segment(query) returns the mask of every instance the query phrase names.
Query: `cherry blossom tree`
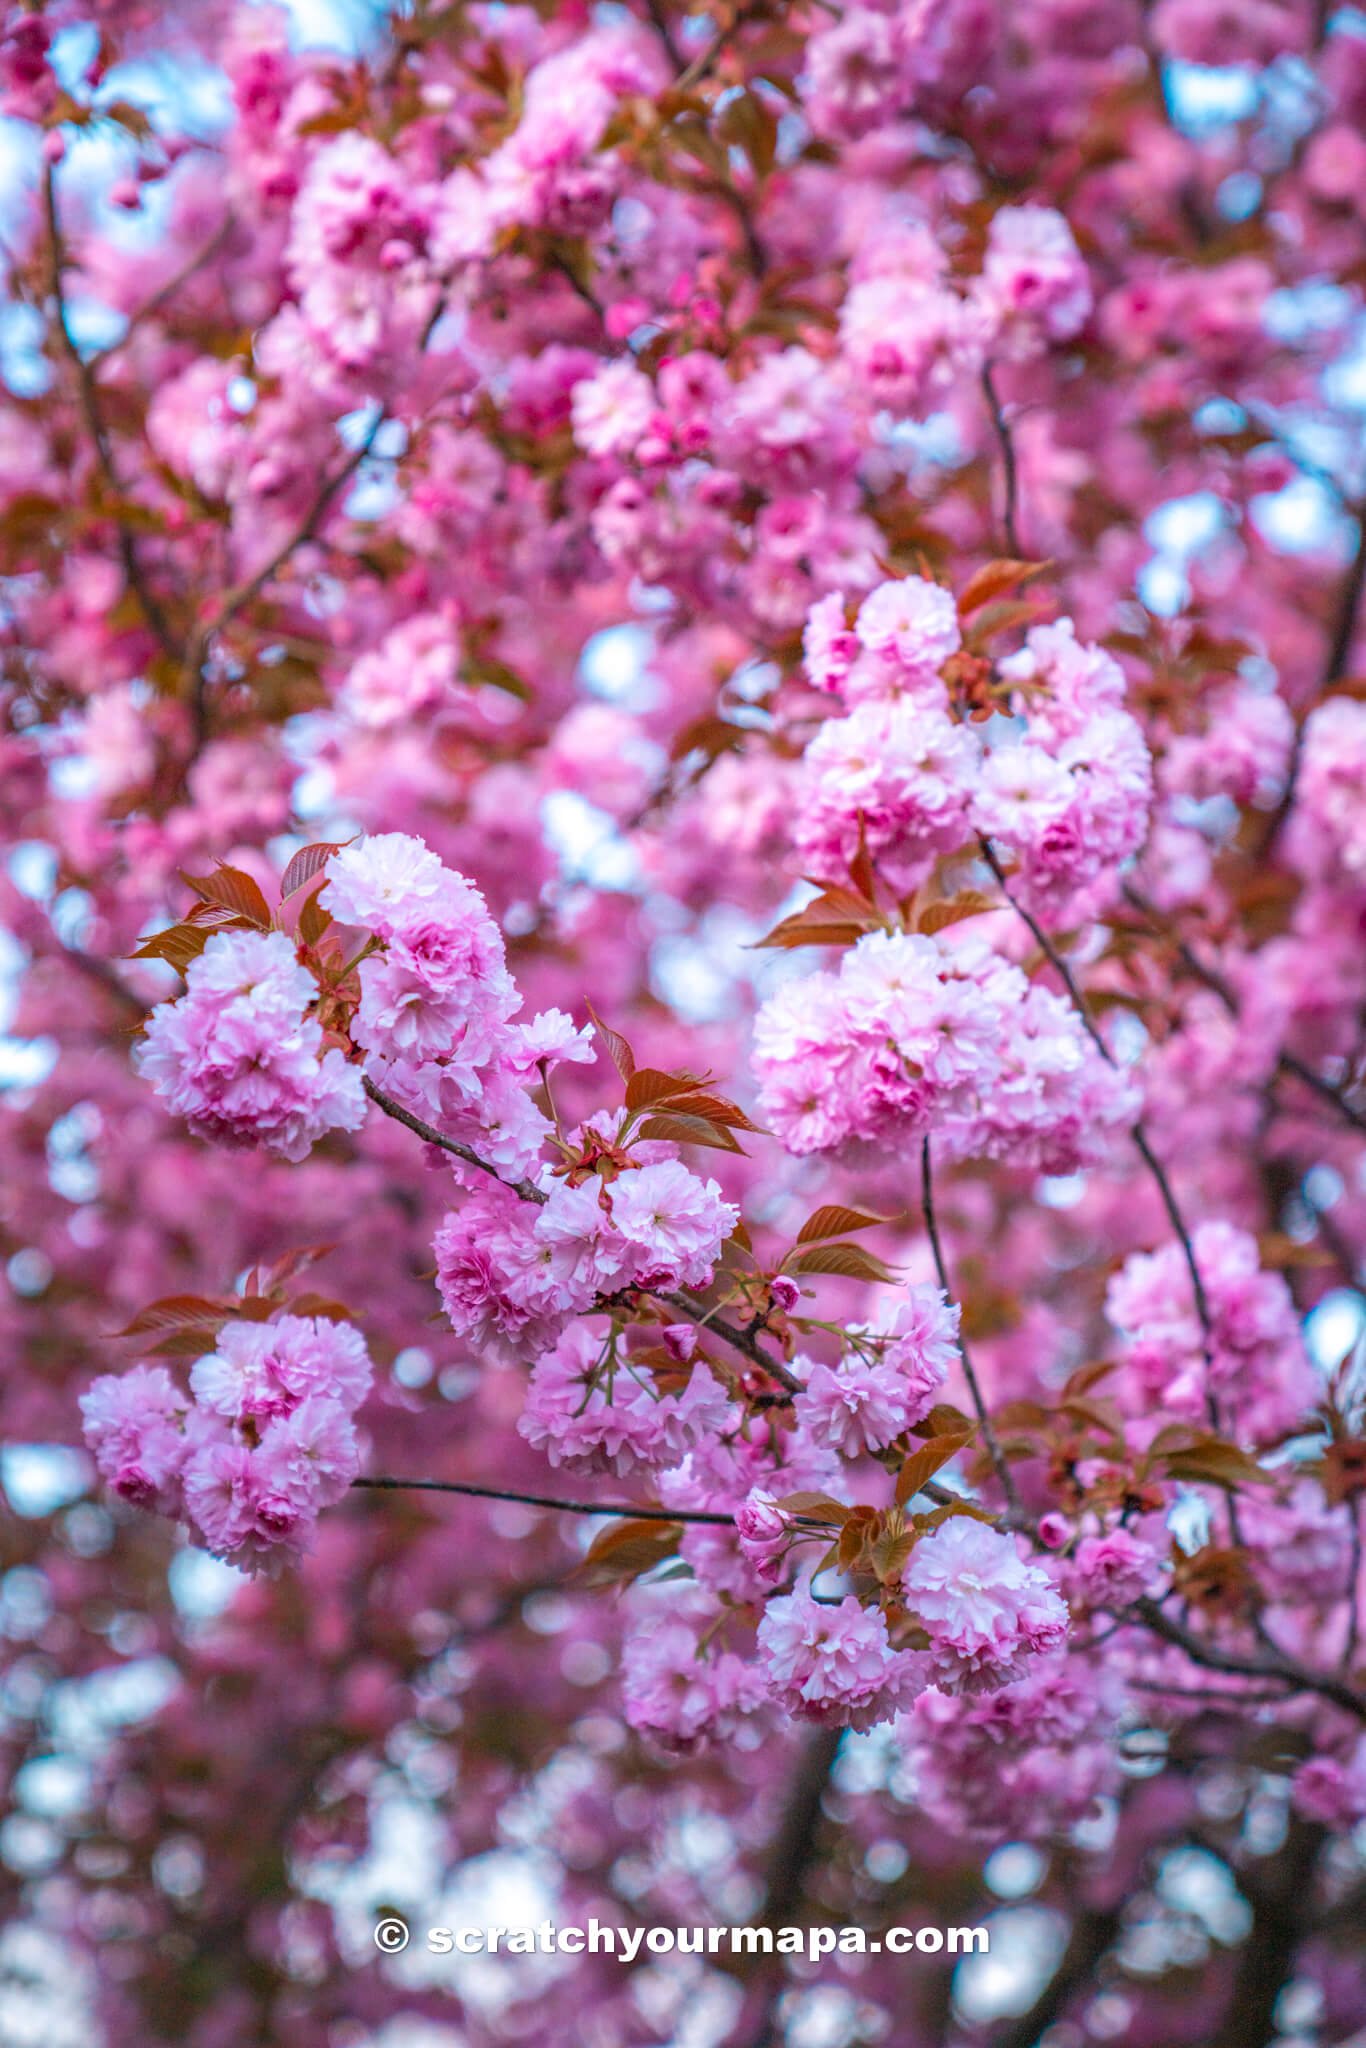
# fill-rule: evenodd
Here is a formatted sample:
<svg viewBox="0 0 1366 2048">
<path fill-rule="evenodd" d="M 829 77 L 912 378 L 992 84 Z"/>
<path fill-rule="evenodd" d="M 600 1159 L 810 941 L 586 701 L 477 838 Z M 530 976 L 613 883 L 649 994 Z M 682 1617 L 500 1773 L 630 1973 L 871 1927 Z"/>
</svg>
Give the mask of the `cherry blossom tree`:
<svg viewBox="0 0 1366 2048">
<path fill-rule="evenodd" d="M 0 1041 L 6 1535 L 0 1747 L 12 1794 L 1 1837 L 0 2035 L 237 2048 L 546 2042 L 595 2048 L 1090 2048 L 1328 2048 L 1366 2026 L 1359 1932 L 1366 1892 L 1366 690 L 1359 671 L 1366 562 L 1366 19 L 1312 0 L 669 0 L 410 3 L 368 15 L 344 49 L 247 0 L 58 0 L 0 10 L 7 201 L 0 450 L 6 1037 Z M 993 1954 L 653 1955 L 454 1961 L 376 1951 L 383 1910 L 411 1919 L 667 1926 L 989 1927 Z"/>
</svg>

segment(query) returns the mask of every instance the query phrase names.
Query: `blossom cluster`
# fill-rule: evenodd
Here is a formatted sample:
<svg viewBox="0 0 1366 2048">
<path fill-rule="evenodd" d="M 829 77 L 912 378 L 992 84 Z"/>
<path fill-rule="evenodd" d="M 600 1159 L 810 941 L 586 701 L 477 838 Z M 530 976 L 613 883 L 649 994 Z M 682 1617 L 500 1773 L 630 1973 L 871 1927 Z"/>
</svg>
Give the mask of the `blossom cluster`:
<svg viewBox="0 0 1366 2048">
<path fill-rule="evenodd" d="M 300 1161 L 327 1130 L 356 1130 L 367 1112 L 360 1077 L 336 1045 L 325 1048 L 322 1027 L 312 1010 L 318 991 L 310 974 L 298 964 L 293 943 L 280 932 L 226 931 L 212 934 L 199 957 L 188 964 L 184 995 L 154 1008 L 135 1055 L 140 1071 L 198 1136 L 233 1145 L 259 1144 L 289 1160 Z"/>
<path fill-rule="evenodd" d="M 931 935 L 898 931 L 869 933 L 845 953 L 838 968 L 784 983 L 763 1004 L 755 1021 L 754 1056 L 762 1112 L 791 1151 L 851 1155 L 868 1148 L 903 1153 L 932 1133 L 948 1156 L 1004 1159 L 1061 1172 L 1104 1159 L 1138 1114 L 1139 1094 L 1133 1081 L 1102 1058 L 1066 999 L 1032 982 L 973 929 L 962 925 Z"/>
<path fill-rule="evenodd" d="M 186 1392 L 165 1366 L 147 1365 L 97 1379 L 80 1401 L 85 1432 L 101 1474 L 116 1494 L 138 1507 L 180 1519 L 212 1553 L 248 1568 L 271 1566 L 304 1550 L 321 1510 L 341 1499 L 360 1468 L 360 1451 L 353 1420 L 371 1385 L 371 1366 L 364 1339 L 352 1324 L 285 1313 L 275 1321 L 228 1320 L 218 1332 L 215 1348 L 194 1362 Z"/>
<path fill-rule="evenodd" d="M 850 628 L 839 593 L 821 600 L 808 617 L 804 641 L 809 679 L 840 699 L 845 715 L 825 720 L 807 747 L 794 841 L 807 872 L 835 883 L 845 880 L 862 845 L 896 894 L 908 894 L 928 878 L 938 860 L 989 838 L 1014 860 L 1021 899 L 1053 921 L 1079 913 L 1093 890 L 1137 851 L 1146 833 L 1153 771 L 1141 727 L 1124 707 L 1125 675 L 1111 656 L 1078 641 L 1070 619 L 1031 629 L 1022 648 L 998 664 L 1010 713 L 981 724 L 957 716 L 942 670 L 963 644 L 950 593 L 915 576 L 877 586 L 863 601 Z"/>
</svg>

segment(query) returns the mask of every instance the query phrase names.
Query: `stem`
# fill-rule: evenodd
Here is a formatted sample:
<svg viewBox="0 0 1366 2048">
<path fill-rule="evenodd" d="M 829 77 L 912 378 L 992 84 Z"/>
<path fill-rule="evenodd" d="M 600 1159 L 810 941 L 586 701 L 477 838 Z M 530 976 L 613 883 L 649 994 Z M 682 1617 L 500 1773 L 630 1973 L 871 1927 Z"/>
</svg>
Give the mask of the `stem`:
<svg viewBox="0 0 1366 2048">
<path fill-rule="evenodd" d="M 991 365 L 987 364 L 982 368 L 981 383 L 1001 452 L 1004 482 L 1004 501 L 1002 509 L 1002 526 L 1009 554 L 1016 559 L 1024 558 L 1018 527 L 1018 470 L 1013 438 L 994 382 Z"/>
<path fill-rule="evenodd" d="M 1032 2048 L 1062 2014 L 1077 1993 L 1090 1981 L 1121 1930 L 1121 1907 L 1082 1907 L 1075 1914 L 1067 1945 L 1055 1971 L 1026 2012 L 1010 2022 L 992 2041 L 992 2048 Z"/>
<path fill-rule="evenodd" d="M 1184 1651 L 1191 1660 L 1204 1668 L 1239 1676 L 1283 1680 L 1297 1690 L 1313 1692 L 1333 1703 L 1362 1722 L 1366 1722 L 1366 1699 L 1340 1678 L 1305 1667 L 1279 1652 L 1263 1659 L 1228 1651 L 1203 1640 L 1168 1614 L 1154 1599 L 1144 1596 L 1129 1610 L 1132 1617 L 1159 1637 Z"/>
<path fill-rule="evenodd" d="M 425 1141 L 459 1158 L 465 1163 L 497 1180 L 523 1200 L 543 1205 L 548 1199 L 545 1193 L 528 1180 L 505 1182 L 496 1168 L 463 1143 L 445 1135 L 405 1108 L 376 1085 L 369 1075 L 362 1076 L 364 1092 L 385 1114 L 408 1128 Z"/>
<path fill-rule="evenodd" d="M 1351 1546 L 1347 1590 L 1349 1622 L 1342 1667 L 1344 1672 L 1349 1674 L 1355 1661 L 1359 1642 L 1361 1581 L 1363 1561 L 1363 1538 L 1361 1505 L 1358 1496 L 1350 1496 L 1347 1505 L 1351 1520 Z"/>
<path fill-rule="evenodd" d="M 961 1328 L 961 1314 L 957 1345 L 965 1377 L 990 1458 L 1011 1509 L 1018 1515 L 1021 1505 L 1014 1479 L 992 1424 Z M 925 1222 L 940 1286 L 947 1298 L 952 1300 L 953 1296 L 937 1225 L 933 1194 L 930 1139 L 927 1134 L 922 1141 L 922 1203 Z"/>
<path fill-rule="evenodd" d="M 100 477 L 110 498 L 117 503 L 122 496 L 91 367 L 82 356 L 71 331 L 62 279 L 66 259 L 59 221 L 53 165 L 44 167 L 43 198 L 50 249 L 50 284 L 61 342 L 75 374 L 82 415 L 92 444 Z M 165 654 L 179 663 L 183 654 L 161 604 L 149 587 L 131 532 L 111 506 L 110 511 L 124 573 L 153 634 Z"/>
<path fill-rule="evenodd" d="M 1123 886 L 1123 894 L 1128 903 L 1170 938 L 1187 970 L 1216 996 L 1231 1016 L 1239 1016 L 1239 1006 L 1231 988 L 1221 975 L 1202 960 L 1184 938 L 1163 926 L 1161 915 L 1155 906 L 1127 881 Z M 1278 1055 L 1278 1067 L 1302 1082 L 1333 1107 L 1355 1129 L 1366 1131 L 1366 1115 L 1349 1102 L 1343 1092 L 1296 1055 L 1282 1050 Z"/>
<path fill-rule="evenodd" d="M 119 340 L 93 353 L 87 360 L 92 374 L 109 358 L 125 346 L 136 328 L 166 305 L 195 274 L 213 258 L 228 237 L 235 223 L 229 213 L 222 221 L 207 242 L 174 273 L 138 308 L 129 316 L 125 329 Z"/>
<path fill-rule="evenodd" d="M 844 1730 L 824 1729 L 811 1736 L 800 1759 L 775 1835 L 765 1898 L 756 1924 L 773 1928 L 793 1923 L 800 1909 L 819 1843 L 825 1793 L 840 1752 Z M 772 1957 L 747 1996 L 736 2031 L 731 2037 L 731 2048 L 774 2048 L 777 1999 L 785 1978 Z"/>
<path fill-rule="evenodd" d="M 1356 529 L 1354 553 L 1342 586 L 1325 667 L 1317 693 L 1319 699 L 1345 674 L 1354 641 L 1363 595 L 1366 590 L 1366 504 L 1359 503 L 1353 507 Z M 1267 861 L 1293 809 L 1303 753 L 1305 716 L 1297 721 L 1285 789 L 1256 853 L 1259 862 Z"/>
<path fill-rule="evenodd" d="M 646 9 L 652 24 L 664 47 L 675 73 L 683 72 L 686 64 L 686 59 L 675 38 L 662 0 L 646 0 Z"/>
<path fill-rule="evenodd" d="M 651 1294 L 651 1298 L 661 1302 L 701 1328 L 714 1332 L 720 1339 L 758 1365 L 790 1395 L 800 1390 L 801 1383 L 784 1363 L 760 1346 L 755 1335 L 726 1320 L 684 1291 Z M 504 1182 L 496 1169 L 466 1145 L 445 1135 L 408 1110 L 378 1087 L 368 1075 L 362 1076 L 366 1095 L 387 1115 L 406 1126 L 426 1142 L 436 1145 L 508 1187 L 522 1200 L 544 1205 L 548 1196 L 530 1181 Z"/>
<path fill-rule="evenodd" d="M 1212 1367 L 1212 1318 L 1189 1232 L 1165 1169 L 1154 1152 L 1141 1120 L 1132 1129 L 1132 1138 L 1157 1187 L 1171 1226 L 1181 1245 L 1190 1278 L 1194 1300 L 1203 1335 L 1207 1373 Z M 1072 970 L 1036 918 L 1011 894 L 1004 869 L 985 835 L 980 839 L 981 851 L 1007 902 L 1023 920 L 1042 952 L 1064 984 L 1080 1022 L 1105 1063 L 1115 1069 L 1117 1062 L 1092 1020 Z"/>
<path fill-rule="evenodd" d="M 732 1527 L 735 1519 L 728 1513 L 699 1510 L 671 1509 L 622 1503 L 591 1503 L 570 1501 L 531 1493 L 464 1482 L 386 1477 L 358 1477 L 351 1482 L 351 1488 L 392 1491 L 403 1490 L 437 1492 L 508 1502 L 577 1515 L 617 1517 L 663 1523 L 677 1522 Z"/>
</svg>

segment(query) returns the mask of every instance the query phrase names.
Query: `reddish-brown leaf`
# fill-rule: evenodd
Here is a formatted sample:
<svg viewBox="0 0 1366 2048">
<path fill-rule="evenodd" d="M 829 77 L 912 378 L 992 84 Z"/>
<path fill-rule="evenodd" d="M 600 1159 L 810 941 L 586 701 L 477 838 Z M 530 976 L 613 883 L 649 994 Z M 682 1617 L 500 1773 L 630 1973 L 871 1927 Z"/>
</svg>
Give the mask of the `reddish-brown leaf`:
<svg viewBox="0 0 1366 2048">
<path fill-rule="evenodd" d="M 646 1139 L 654 1139 L 679 1144 L 696 1144 L 735 1153 L 742 1153 L 743 1149 L 728 1129 L 700 1117 L 671 1113 L 649 1117 L 639 1128 L 639 1135 Z"/>
<path fill-rule="evenodd" d="M 829 1495 L 817 1491 L 796 1491 L 778 1498 L 777 1505 L 783 1512 L 808 1520 L 842 1527 L 852 1511 Z"/>
<path fill-rule="evenodd" d="M 1001 557 L 986 564 L 973 575 L 959 597 L 958 608 L 960 616 L 965 618 L 981 607 L 1028 583 L 1047 571 L 1051 564 L 1047 562 L 1029 562 Z"/>
<path fill-rule="evenodd" d="M 931 935 L 965 918 L 1000 908 L 999 900 L 984 892 L 968 890 L 930 904 L 921 912 L 917 920 L 917 929 L 924 934 Z"/>
<path fill-rule="evenodd" d="M 182 922 L 143 940 L 138 947 L 129 957 L 133 959 L 164 959 L 183 975 L 190 964 L 203 950 L 211 934 L 208 929 L 186 922 Z"/>
<path fill-rule="evenodd" d="M 336 843 L 319 842 L 308 845 L 298 850 L 289 861 L 281 879 L 281 898 L 287 899 L 296 893 L 324 869 L 327 862 L 339 849 Z"/>
<path fill-rule="evenodd" d="M 727 1098 L 695 1088 L 680 1092 L 669 1099 L 668 1107 L 691 1116 L 696 1116 L 725 1127 L 763 1135 L 763 1128 L 752 1121 L 745 1112 Z"/>
<path fill-rule="evenodd" d="M 187 1294 L 161 1298 L 149 1304 L 124 1328 L 115 1334 L 120 1337 L 185 1328 L 189 1326 L 221 1323 L 232 1312 L 219 1301 Z"/>
<path fill-rule="evenodd" d="M 588 1003 L 587 1008 L 590 1020 L 624 1081 L 629 1081 L 635 1071 L 635 1060 L 630 1046 L 625 1037 L 608 1027 L 598 1016 L 592 1006 Z"/>
<path fill-rule="evenodd" d="M 250 875 L 237 868 L 221 864 L 207 877 L 194 877 L 181 871 L 181 879 L 205 901 L 242 917 L 257 928 L 268 929 L 271 923 L 271 914 L 264 895 Z"/>
<path fill-rule="evenodd" d="M 795 1241 L 798 1246 L 819 1241 L 888 1222 L 891 1218 L 838 1204 L 822 1205 L 815 1210 L 802 1226 Z"/>
<path fill-rule="evenodd" d="M 627 1108 L 633 1110 L 645 1108 L 656 1103 L 683 1097 L 693 1092 L 699 1085 L 696 1078 L 666 1072 L 651 1068 L 635 1069 L 626 1081 L 625 1099 Z"/>
<path fill-rule="evenodd" d="M 863 1248 L 851 1243 L 835 1243 L 813 1247 L 783 1262 L 791 1271 L 804 1274 L 823 1274 L 869 1281 L 892 1282 L 897 1278 L 896 1272 L 883 1261 Z"/>
<path fill-rule="evenodd" d="M 930 1481 L 948 1461 L 971 1442 L 974 1432 L 969 1431 L 935 1437 L 907 1457 L 898 1476 L 895 1493 L 896 1505 L 903 1506 Z"/>
<path fill-rule="evenodd" d="M 784 949 L 820 945 L 846 946 L 853 944 L 868 931 L 881 928 L 885 922 L 880 914 L 848 891 L 827 891 L 782 921 L 756 945 L 754 949 Z"/>
<path fill-rule="evenodd" d="M 299 913 L 297 928 L 299 937 L 306 945 L 316 945 L 333 921 L 331 914 L 321 907 L 319 900 L 323 884 L 305 900 Z"/>
<path fill-rule="evenodd" d="M 601 1587 L 630 1582 L 676 1554 L 683 1529 L 680 1523 L 626 1519 L 599 1533 L 574 1576 L 589 1587 Z"/>
</svg>

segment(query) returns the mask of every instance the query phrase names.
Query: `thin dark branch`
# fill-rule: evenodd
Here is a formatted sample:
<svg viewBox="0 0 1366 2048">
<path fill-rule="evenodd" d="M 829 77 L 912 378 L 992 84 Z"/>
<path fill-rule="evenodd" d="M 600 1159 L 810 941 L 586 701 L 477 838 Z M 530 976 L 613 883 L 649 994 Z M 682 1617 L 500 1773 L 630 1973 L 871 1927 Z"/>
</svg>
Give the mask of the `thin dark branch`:
<svg viewBox="0 0 1366 2048">
<path fill-rule="evenodd" d="M 1192 1239 L 1163 1164 L 1158 1160 L 1141 1122 L 1133 1126 L 1132 1138 L 1156 1185 L 1171 1226 L 1182 1247 L 1203 1336 L 1207 1370 L 1212 1363 L 1212 1319 L 1203 1281 L 1197 1264 Z M 1004 869 L 988 839 L 980 838 L 981 851 L 1007 902 L 1023 920 L 1049 963 L 1061 979 L 1084 1029 L 1108 1066 L 1117 1067 L 1117 1062 L 1094 1022 L 1070 967 L 1038 920 L 1011 892 Z"/>
<path fill-rule="evenodd" d="M 1154 1600 L 1145 1596 L 1128 1611 L 1144 1627 L 1181 1650 L 1196 1664 L 1212 1670 L 1264 1680 L 1283 1680 L 1298 1690 L 1311 1692 L 1333 1703 L 1359 1720 L 1366 1722 L 1366 1699 L 1340 1678 L 1305 1666 L 1279 1652 L 1264 1659 L 1227 1650 L 1205 1640 L 1171 1616 Z"/>
<path fill-rule="evenodd" d="M 385 407 L 377 405 L 373 420 L 360 441 L 337 470 L 322 483 L 300 525 L 257 570 L 226 592 L 212 618 L 196 631 L 185 660 L 192 679 L 193 745 L 181 772 L 184 779 L 208 738 L 208 652 L 214 638 L 264 589 L 297 550 L 314 537 L 331 504 L 372 451 L 388 415 Z M 444 314 L 447 296 L 443 290 L 428 316 L 417 345 L 423 351 Z"/>
<path fill-rule="evenodd" d="M 1004 487 L 1004 500 L 1002 508 L 1002 528 L 1011 558 L 1022 559 L 1023 553 L 1018 526 L 1018 468 L 1012 433 L 995 385 L 991 365 L 987 364 L 982 369 L 981 384 L 1001 453 Z"/>
<path fill-rule="evenodd" d="M 799 1390 L 801 1384 L 785 1364 L 763 1348 L 753 1333 L 737 1326 L 685 1292 L 651 1293 L 651 1297 L 676 1310 L 683 1318 L 707 1330 L 758 1365 L 790 1395 Z M 367 1095 L 386 1114 L 404 1125 L 422 1139 L 450 1153 L 505 1185 L 522 1200 L 543 1204 L 548 1197 L 528 1179 L 512 1183 L 502 1181 L 496 1169 L 466 1145 L 443 1134 L 398 1103 L 365 1075 L 362 1082 Z"/>
<path fill-rule="evenodd" d="M 1057 1967 L 1026 2012 L 1006 2023 L 1002 2031 L 992 2037 L 992 2048 L 1032 2048 L 1060 2016 L 1078 1991 L 1091 1980 L 1121 1929 L 1121 1908 L 1115 1907 L 1082 1907 L 1076 1912 L 1067 1944 Z"/>
<path fill-rule="evenodd" d="M 774 1837 L 764 1901 L 757 1924 L 772 1928 L 796 1923 L 820 1842 L 824 1798 L 840 1751 L 844 1730 L 825 1728 L 810 1737 L 800 1759 Z M 731 2048 L 773 2048 L 776 2040 L 776 2007 L 785 1979 L 776 1958 L 771 1959 L 752 1984 L 731 2040 Z"/>
<path fill-rule="evenodd" d="M 727 1513 L 701 1510 L 673 1509 L 624 1503 L 597 1503 L 572 1501 L 515 1490 L 472 1483 L 429 1479 L 366 1476 L 354 1479 L 351 1484 L 355 1489 L 437 1492 L 507 1502 L 578 1515 L 616 1517 L 663 1523 L 675 1522 L 733 1527 L 733 1517 Z"/>
<path fill-rule="evenodd" d="M 988 1453 L 1011 1509 L 1018 1515 L 1021 1505 L 1014 1478 L 994 1430 L 969 1351 L 960 1326 L 957 1343 L 963 1370 Z M 922 1203 L 925 1222 L 939 1284 L 946 1297 L 952 1300 L 953 1295 L 939 1233 L 934 1203 L 930 1138 L 927 1133 L 922 1143 Z"/>
<path fill-rule="evenodd" d="M 522 1200 L 543 1205 L 548 1197 L 529 1180 L 506 1182 L 493 1166 L 465 1144 L 440 1132 L 403 1106 L 377 1086 L 369 1075 L 363 1075 L 363 1087 L 367 1097 L 389 1117 L 405 1126 L 425 1141 L 459 1158 L 466 1164 L 488 1175 L 506 1186 Z"/>
<path fill-rule="evenodd" d="M 175 272 L 139 307 L 130 315 L 124 330 L 118 341 L 94 352 L 87 360 L 92 375 L 108 359 L 124 347 L 137 327 L 155 314 L 173 298 L 187 282 L 215 256 L 227 238 L 234 224 L 232 216 L 227 214 L 207 242 Z"/>
<path fill-rule="evenodd" d="M 1159 910 L 1127 881 L 1122 888 L 1125 900 L 1172 941 L 1181 960 L 1191 975 L 1214 993 L 1229 1014 L 1236 1017 L 1239 1013 L 1239 1006 L 1232 990 L 1222 976 L 1199 957 L 1183 936 L 1164 927 Z M 1283 1071 L 1295 1077 L 1331 1105 L 1344 1120 L 1358 1130 L 1366 1131 L 1366 1116 L 1351 1103 L 1340 1089 L 1320 1075 L 1296 1055 L 1282 1050 L 1278 1056 L 1278 1064 Z"/>
<path fill-rule="evenodd" d="M 675 38 L 662 0 L 646 0 L 646 9 L 652 25 L 660 39 L 676 74 L 683 71 L 687 60 Z"/>
<path fill-rule="evenodd" d="M 1363 1537 L 1361 1501 L 1357 1495 L 1350 1495 L 1346 1503 L 1351 1519 L 1351 1540 L 1347 1590 L 1349 1625 L 1342 1663 L 1344 1673 L 1350 1674 L 1355 1662 L 1359 1643 L 1362 1569 L 1363 1565 Z"/>
<path fill-rule="evenodd" d="M 71 331 L 63 283 L 65 255 L 59 220 L 53 165 L 44 166 L 43 197 L 49 245 L 50 285 L 60 340 L 74 372 L 81 411 L 103 485 L 112 502 L 110 516 L 116 532 L 119 555 L 129 585 L 156 640 L 166 655 L 178 662 L 183 653 L 163 607 L 149 585 L 131 531 L 116 511 L 122 493 L 90 363 L 83 357 Z"/>
<path fill-rule="evenodd" d="M 1276 2018 L 1282 1993 L 1294 1974 L 1298 1950 L 1308 1930 L 1316 1869 L 1327 1830 L 1292 1813 L 1288 1819 L 1286 1843 L 1276 1857 L 1260 1859 L 1256 1867 L 1238 1871 L 1239 1885 L 1252 1905 L 1252 1925 L 1240 1952 L 1223 2022 L 1211 2048 L 1265 2048 L 1286 2037 Z"/>
<path fill-rule="evenodd" d="M 1360 610 L 1366 587 L 1366 502 L 1354 505 L 1355 535 L 1353 556 L 1340 591 L 1328 652 L 1316 697 L 1320 698 L 1346 673 L 1357 631 Z M 1303 751 L 1306 720 L 1311 704 L 1297 722 L 1284 791 L 1258 848 L 1258 861 L 1264 861 L 1270 856 L 1294 806 Z"/>
</svg>

